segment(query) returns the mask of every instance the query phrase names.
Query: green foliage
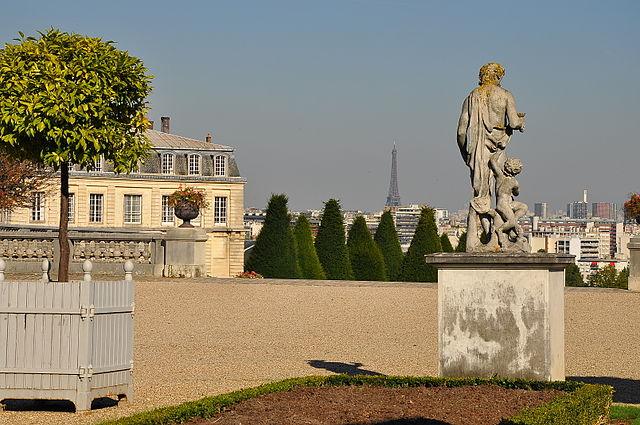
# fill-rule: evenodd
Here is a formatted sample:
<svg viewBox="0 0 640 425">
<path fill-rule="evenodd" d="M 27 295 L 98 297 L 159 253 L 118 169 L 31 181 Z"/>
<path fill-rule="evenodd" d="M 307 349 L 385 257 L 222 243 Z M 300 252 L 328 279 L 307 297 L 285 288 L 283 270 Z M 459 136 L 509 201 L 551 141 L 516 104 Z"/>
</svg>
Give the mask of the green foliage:
<svg viewBox="0 0 640 425">
<path fill-rule="evenodd" d="M 426 263 L 425 255 L 442 251 L 435 221 L 434 210 L 428 207 L 423 207 L 420 218 L 410 246 L 404 258 L 401 269 L 400 280 L 412 282 L 437 282 L 437 269 L 433 266 Z"/>
<path fill-rule="evenodd" d="M 464 232 L 459 236 L 459 240 L 455 250 L 455 252 L 466 252 L 466 242 L 467 234 L 468 233 Z"/>
<path fill-rule="evenodd" d="M 591 425 L 604 422 L 608 418 L 609 408 L 612 402 L 613 389 L 609 386 L 585 384 L 580 388 L 568 395 L 559 397 L 538 407 L 525 409 L 509 419 L 503 420 L 500 424 L 511 425 L 544 425 L 548 424 L 565 425 Z"/>
<path fill-rule="evenodd" d="M 301 278 L 308 279 L 325 279 L 325 275 L 317 255 L 313 240 L 310 224 L 305 216 L 301 214 L 298 218 L 294 228 L 294 235 L 296 240 L 298 260 Z"/>
<path fill-rule="evenodd" d="M 136 167 L 138 159 L 146 153 L 150 146 L 143 133 L 149 123 L 145 117 L 147 109 L 146 99 L 151 91 L 150 77 L 142 62 L 125 51 L 117 50 L 112 42 L 51 29 L 37 38 L 21 35 L 16 44 L 7 44 L 0 51 L 0 146 L 16 157 L 32 160 L 58 169 L 63 164 L 69 162 L 88 168 L 102 155 L 105 159 L 113 161 L 115 172 L 128 172 Z"/>
<path fill-rule="evenodd" d="M 576 418 L 582 418 L 590 414 L 606 415 L 611 398 L 611 387 L 598 385 L 589 385 L 572 381 L 557 381 L 553 382 L 495 378 L 491 379 L 475 378 L 405 377 L 407 376 L 328 375 L 293 378 L 194 401 L 135 414 L 128 417 L 103 422 L 99 425 L 164 425 L 187 422 L 192 419 L 201 418 L 206 419 L 220 413 L 226 408 L 245 400 L 272 393 L 288 391 L 306 387 L 311 388 L 334 386 L 374 386 L 394 388 L 419 387 L 454 387 L 488 385 L 495 385 L 510 389 L 540 390 L 553 389 L 572 393 L 538 407 L 543 415 L 547 405 L 563 418 L 570 412 L 577 414 Z M 545 422 L 505 422 L 521 424 L 556 424 L 553 420 Z M 585 406 L 587 401 L 593 403 L 593 406 Z M 570 400 L 558 403 L 559 399 L 568 399 Z M 580 424 L 584 422 L 557 422 Z"/>
<path fill-rule="evenodd" d="M 578 266 L 574 263 L 571 263 L 565 270 L 565 285 L 569 287 L 579 287 L 586 286 L 584 282 Z"/>
<path fill-rule="evenodd" d="M 295 239 L 290 224 L 290 220 L 287 206 L 288 200 L 286 194 L 273 194 L 269 200 L 264 225 L 257 238 L 246 266 L 247 271 L 254 271 L 268 278 L 298 278 L 299 274 L 296 254 Z"/>
<path fill-rule="evenodd" d="M 608 265 L 592 274 L 588 278 L 588 286 L 594 287 L 609 288 L 617 288 L 618 282 L 618 273 L 614 265 Z"/>
<path fill-rule="evenodd" d="M 372 238 L 363 216 L 357 216 L 350 229 L 348 235 L 347 244 L 352 271 L 356 280 L 371 281 L 382 281 L 387 280 L 384 259 L 380 250 Z"/>
<path fill-rule="evenodd" d="M 333 198 L 326 202 L 317 236 L 315 242 L 317 254 L 323 269 L 328 279 L 345 280 L 353 279 L 353 274 L 351 268 L 345 237 L 343 218 L 339 202 Z"/>
<path fill-rule="evenodd" d="M 403 254 L 391 212 L 385 211 L 382 216 L 374 237 L 374 241 L 379 247 L 384 259 L 387 276 L 391 281 L 397 280 L 399 276 L 403 258 Z"/>
<path fill-rule="evenodd" d="M 616 280 L 616 287 L 620 289 L 628 289 L 629 272 L 629 268 L 625 267 L 622 271 L 618 273 Z"/>
<path fill-rule="evenodd" d="M 620 421 L 618 420 L 623 420 L 628 421 L 633 420 L 630 425 L 640 425 L 640 407 L 630 406 L 615 405 L 611 406 L 610 413 L 610 419 Z"/>
<path fill-rule="evenodd" d="M 449 253 L 454 252 L 454 249 L 447 234 L 443 232 L 440 238 L 442 252 Z"/>
</svg>

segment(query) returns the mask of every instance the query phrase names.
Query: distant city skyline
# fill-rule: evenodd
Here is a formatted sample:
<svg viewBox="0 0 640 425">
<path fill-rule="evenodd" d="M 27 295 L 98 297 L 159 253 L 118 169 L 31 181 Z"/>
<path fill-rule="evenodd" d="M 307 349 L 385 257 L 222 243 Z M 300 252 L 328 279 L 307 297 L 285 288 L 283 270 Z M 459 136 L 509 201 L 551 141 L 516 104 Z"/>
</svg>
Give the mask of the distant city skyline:
<svg viewBox="0 0 640 425">
<path fill-rule="evenodd" d="M 288 193 L 292 209 L 320 208 L 328 198 L 339 198 L 345 209 L 379 210 L 385 205 L 390 175 L 389 151 L 395 139 L 398 147 L 398 182 L 403 204 L 424 202 L 454 211 L 466 207 L 469 196 L 468 170 L 462 162 L 455 141 L 455 130 L 462 100 L 477 83 L 478 68 L 488 61 L 498 61 L 507 68 L 503 86 L 515 94 L 519 109 L 527 113 L 526 132 L 513 139 L 509 153 L 524 160 L 520 199 L 532 208 L 535 202 L 548 202 L 550 213 L 580 199 L 581 190 L 588 187 L 593 201 L 622 203 L 629 192 L 640 190 L 637 170 L 640 151 L 635 125 L 640 112 L 640 85 L 637 80 L 640 58 L 637 42 L 640 38 L 640 1 L 618 1 L 614 7 L 605 2 L 493 2 L 355 1 L 192 1 L 187 8 L 168 1 L 90 2 L 29 0 L 4 4 L 0 21 L 0 42 L 11 42 L 20 30 L 31 35 L 51 27 L 114 40 L 118 46 L 141 58 L 155 76 L 149 117 L 159 123 L 161 115 L 172 116 L 172 132 L 202 140 L 211 131 L 216 142 L 234 147 L 241 174 L 247 178 L 245 206 L 265 206 L 271 193 Z"/>
</svg>

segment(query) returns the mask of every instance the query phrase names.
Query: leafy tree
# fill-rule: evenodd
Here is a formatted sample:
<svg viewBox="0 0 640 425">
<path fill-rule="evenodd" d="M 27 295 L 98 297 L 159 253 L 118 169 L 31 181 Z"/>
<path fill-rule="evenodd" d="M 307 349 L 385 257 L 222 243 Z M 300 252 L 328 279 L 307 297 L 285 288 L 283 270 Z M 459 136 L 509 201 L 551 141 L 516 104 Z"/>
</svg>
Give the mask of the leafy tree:
<svg viewBox="0 0 640 425">
<path fill-rule="evenodd" d="M 387 280 L 384 259 L 378 246 L 372 238 L 363 216 L 357 216 L 349 231 L 347 243 L 350 260 L 355 280 L 374 281 L 382 281 Z"/>
<path fill-rule="evenodd" d="M 114 163 L 114 171 L 121 173 L 130 172 L 151 146 L 143 134 L 148 125 L 146 118 L 146 99 L 151 90 L 150 75 L 140 60 L 114 47 L 114 43 L 51 29 L 35 38 L 21 34 L 16 44 L 7 44 L 0 51 L 0 147 L 14 158 L 31 160 L 60 172 L 60 217 L 59 240 L 60 248 L 59 281 L 68 281 L 69 248 L 67 231 L 69 194 L 68 185 L 68 164 L 72 163 L 84 167 L 89 167 L 102 156 Z"/>
<path fill-rule="evenodd" d="M 316 235 L 315 245 L 318 257 L 325 273 L 328 279 L 345 280 L 353 279 L 353 274 L 351 268 L 347 247 L 345 241 L 345 236 L 343 218 L 339 202 L 333 198 L 326 202 L 317 236 Z"/>
<path fill-rule="evenodd" d="M 613 265 L 608 265 L 589 276 L 588 281 L 589 286 L 597 287 L 610 288 L 617 288 L 617 279 L 618 275 L 617 271 Z"/>
<path fill-rule="evenodd" d="M 425 255 L 442 251 L 440 240 L 438 235 L 434 212 L 433 208 L 423 207 L 420 218 L 410 246 L 404 258 L 401 270 L 401 281 L 424 282 L 437 282 L 437 269 L 433 266 L 426 263 L 425 259 Z"/>
<path fill-rule="evenodd" d="M 572 287 L 579 287 L 586 286 L 584 282 L 578 266 L 574 262 L 565 269 L 565 285 Z"/>
<path fill-rule="evenodd" d="M 454 252 L 454 249 L 447 234 L 443 232 L 440 238 L 441 245 L 442 251 L 443 252 L 447 253 Z"/>
<path fill-rule="evenodd" d="M 290 224 L 290 217 L 287 206 L 288 200 L 286 194 L 273 194 L 270 199 L 267 208 L 264 225 L 257 238 L 247 262 L 247 271 L 254 271 L 266 277 L 273 278 L 299 278 L 299 273 L 296 252 L 295 239 Z"/>
<path fill-rule="evenodd" d="M 27 207 L 31 205 L 32 199 L 34 193 L 48 189 L 47 184 L 50 173 L 38 168 L 36 164 L 30 161 L 20 161 L 12 159 L 9 155 L 0 153 L 0 209 L 5 210 L 11 210 L 17 207 Z"/>
<path fill-rule="evenodd" d="M 300 276 L 305 279 L 325 279 L 325 275 L 317 255 L 313 240 L 311 227 L 306 217 L 301 214 L 297 220 L 294 229 L 294 234 L 296 241 L 297 249 L 298 263 L 300 270 Z"/>
<path fill-rule="evenodd" d="M 386 210 L 382 215 L 380 222 L 375 234 L 374 239 L 382 254 L 384 259 L 387 276 L 390 280 L 394 281 L 398 279 L 403 258 L 403 254 L 391 212 Z"/>
<path fill-rule="evenodd" d="M 466 242 L 467 234 L 468 233 L 464 232 L 459 236 L 459 240 L 455 250 L 455 252 L 466 252 Z"/>
<path fill-rule="evenodd" d="M 628 289 L 629 272 L 629 268 L 625 267 L 622 271 L 618 273 L 618 275 L 616 279 L 616 287 L 622 289 Z"/>
</svg>

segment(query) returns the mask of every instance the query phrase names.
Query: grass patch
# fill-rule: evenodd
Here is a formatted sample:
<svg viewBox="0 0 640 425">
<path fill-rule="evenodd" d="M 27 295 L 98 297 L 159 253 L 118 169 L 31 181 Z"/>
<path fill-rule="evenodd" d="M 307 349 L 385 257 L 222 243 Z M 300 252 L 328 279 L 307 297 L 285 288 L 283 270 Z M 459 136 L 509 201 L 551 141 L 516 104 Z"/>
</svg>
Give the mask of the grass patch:
<svg viewBox="0 0 640 425">
<path fill-rule="evenodd" d="M 616 405 L 611 407 L 610 412 L 610 418 L 613 420 L 624 420 L 631 421 L 631 425 L 640 425 L 640 407 L 623 405 Z"/>
<path fill-rule="evenodd" d="M 303 387 L 350 386 L 381 386 L 394 388 L 405 387 L 453 387 L 487 385 L 491 384 L 510 389 L 540 390 L 553 389 L 568 392 L 567 396 L 562 396 L 540 407 L 553 404 L 553 414 L 560 415 L 576 414 L 582 408 L 599 416 L 607 414 L 612 392 L 612 387 L 601 385 L 593 385 L 572 381 L 552 382 L 494 378 L 490 379 L 472 378 L 406 377 L 394 376 L 331 375 L 327 376 L 313 376 L 288 379 L 232 392 L 185 403 L 175 406 L 161 408 L 110 421 L 103 422 L 99 425 L 166 425 L 185 422 L 194 418 L 209 418 L 221 412 L 227 407 L 245 400 L 272 393 L 292 390 Z M 517 424 L 542 424 L 538 419 L 543 417 L 540 412 L 529 412 L 518 422 L 507 422 Z M 598 401 L 598 406 L 606 406 L 605 411 L 598 411 L 598 407 L 584 407 Z M 571 422 L 572 425 L 580 422 Z"/>
</svg>

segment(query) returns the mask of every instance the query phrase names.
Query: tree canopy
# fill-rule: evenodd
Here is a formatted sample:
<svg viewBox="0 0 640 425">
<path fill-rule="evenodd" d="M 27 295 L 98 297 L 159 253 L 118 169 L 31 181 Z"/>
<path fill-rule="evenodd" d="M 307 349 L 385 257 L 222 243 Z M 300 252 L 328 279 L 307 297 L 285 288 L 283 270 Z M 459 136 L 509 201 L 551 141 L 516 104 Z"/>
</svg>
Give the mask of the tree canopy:
<svg viewBox="0 0 640 425">
<path fill-rule="evenodd" d="M 306 279 L 325 279 L 325 275 L 317 255 L 313 240 L 311 228 L 309 222 L 305 216 L 301 214 L 297 220 L 294 228 L 294 232 L 297 248 L 297 255 L 300 272 L 300 277 Z"/>
<path fill-rule="evenodd" d="M 412 241 L 403 261 L 401 271 L 401 280 L 413 282 L 437 282 L 437 269 L 433 266 L 426 263 L 425 259 L 425 255 L 442 251 L 435 221 L 434 209 L 425 206 L 421 211 L 421 215 L 414 234 Z"/>
<path fill-rule="evenodd" d="M 328 279 L 344 280 L 348 280 L 353 278 L 348 251 L 346 244 L 343 218 L 339 202 L 335 199 L 330 199 L 325 204 L 324 210 L 315 243 L 317 254 L 324 271 Z"/>
<path fill-rule="evenodd" d="M 440 236 L 441 246 L 442 252 L 449 253 L 454 252 L 454 249 L 447 234 L 448 233 L 444 233 Z"/>
<path fill-rule="evenodd" d="M 403 254 L 392 215 L 390 211 L 386 211 L 382 214 L 380 222 L 374 236 L 374 240 L 380 249 L 384 259 L 388 279 L 394 281 L 398 279 L 403 258 Z"/>
<path fill-rule="evenodd" d="M 288 200 L 287 196 L 283 194 L 273 194 L 270 199 L 267 208 L 264 225 L 257 237 L 255 245 L 251 251 L 246 267 L 247 271 L 254 271 L 266 277 L 273 278 L 298 278 L 299 274 L 296 251 L 295 240 L 290 224 L 290 218 L 287 206 Z"/>
<path fill-rule="evenodd" d="M 27 207 L 31 205 L 32 197 L 35 192 L 43 191 L 49 187 L 47 183 L 51 173 L 47 172 L 39 167 L 34 163 L 26 160 L 22 161 L 12 159 L 9 155 L 0 153 L 0 209 L 5 210 L 11 210 L 18 207 Z"/>
<path fill-rule="evenodd" d="M 373 240 L 365 220 L 363 216 L 357 216 L 350 229 L 348 235 L 347 243 L 351 266 L 355 280 L 372 281 L 382 281 L 387 280 L 384 259 L 377 244 Z"/>
<path fill-rule="evenodd" d="M 60 222 L 59 231 L 60 259 L 58 281 L 67 281 L 69 256 L 68 235 L 68 165 L 73 164 L 90 168 L 100 157 L 113 162 L 115 172 L 121 173 L 133 170 L 141 157 L 147 153 L 150 145 L 143 132 L 148 127 L 146 98 L 151 92 L 151 77 L 141 61 L 125 51 L 118 50 L 112 42 L 97 38 L 63 32 L 53 28 L 35 38 L 21 33 L 17 43 L 7 44 L 0 51 L 0 149 L 17 159 L 27 159 L 60 170 Z"/>
</svg>

